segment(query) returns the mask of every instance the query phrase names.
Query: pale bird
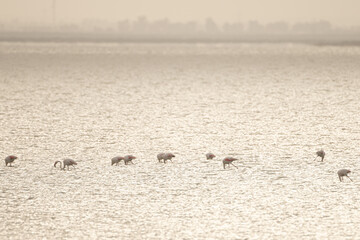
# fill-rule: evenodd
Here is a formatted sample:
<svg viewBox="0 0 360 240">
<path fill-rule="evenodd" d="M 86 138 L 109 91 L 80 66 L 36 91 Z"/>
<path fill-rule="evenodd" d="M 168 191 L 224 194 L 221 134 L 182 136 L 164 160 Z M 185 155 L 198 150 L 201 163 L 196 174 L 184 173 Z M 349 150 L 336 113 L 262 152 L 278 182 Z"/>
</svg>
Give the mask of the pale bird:
<svg viewBox="0 0 360 240">
<path fill-rule="evenodd" d="M 351 171 L 346 169 L 342 169 L 337 172 L 339 177 L 340 182 L 344 181 L 343 180 L 344 175 L 345 176 L 348 177 L 352 182 L 352 179 L 346 174 L 351 173 Z"/>
<path fill-rule="evenodd" d="M 13 160 L 17 159 L 17 157 L 13 155 L 9 155 L 11 156 L 7 156 L 5 159 L 5 163 L 7 167 L 8 163 L 11 168 L 13 166 L 11 164 L 15 161 Z"/>
<path fill-rule="evenodd" d="M 213 153 L 208 153 L 207 152 L 206 156 L 207 160 L 211 159 L 210 160 L 216 157 Z"/>
<path fill-rule="evenodd" d="M 60 168 L 61 170 L 65 170 L 66 165 L 67 166 L 67 170 L 69 170 L 69 166 L 73 166 L 75 168 L 74 164 L 75 165 L 77 165 L 77 164 L 74 160 L 70 159 L 64 159 L 63 162 L 59 161 L 57 161 L 54 163 L 54 167 L 56 167 L 57 163 L 60 163 Z"/>
<path fill-rule="evenodd" d="M 317 150 L 316 155 L 317 155 L 314 160 L 316 160 L 317 157 L 321 157 L 321 161 L 323 161 L 325 156 L 325 153 L 323 149 L 322 149 L 318 151 Z"/>
<path fill-rule="evenodd" d="M 157 157 L 160 163 L 162 159 L 164 162 L 165 164 L 167 160 L 173 161 L 172 160 L 172 158 L 176 156 L 175 155 L 171 153 L 159 153 L 157 156 Z"/>
<path fill-rule="evenodd" d="M 236 160 L 238 160 L 238 159 L 231 157 L 227 157 L 223 159 L 223 164 L 224 170 L 226 165 L 230 165 L 230 164 L 236 167 L 237 168 L 239 168 L 232 163 L 232 162 Z"/>
</svg>

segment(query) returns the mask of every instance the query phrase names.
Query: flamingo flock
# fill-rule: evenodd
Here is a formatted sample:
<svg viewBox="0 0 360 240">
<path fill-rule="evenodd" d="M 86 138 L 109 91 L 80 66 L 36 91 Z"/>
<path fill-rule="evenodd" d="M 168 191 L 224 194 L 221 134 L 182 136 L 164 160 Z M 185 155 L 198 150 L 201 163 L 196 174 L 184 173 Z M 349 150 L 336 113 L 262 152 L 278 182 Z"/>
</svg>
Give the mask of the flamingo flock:
<svg viewBox="0 0 360 240">
<path fill-rule="evenodd" d="M 124 161 L 124 165 L 135 164 L 131 161 L 137 158 L 132 155 L 127 155 L 123 157 L 121 156 L 112 157 L 111 161 L 111 165 L 119 165 L 120 161 Z M 65 159 L 62 161 L 55 161 L 54 165 L 55 169 L 59 163 L 61 170 L 65 170 L 66 167 L 68 171 L 71 165 L 74 169 L 77 162 L 71 159 Z M 168 152 L 164 152 L 157 154 L 158 163 L 163 163 L 165 164 L 168 160 L 172 162 L 172 158 L 176 156 L 172 153 Z M 353 181 L 348 175 L 351 171 L 347 169 L 341 169 L 337 172 L 340 182 L 344 182 L 344 177 L 346 177 Z M 239 159 L 232 157 L 225 157 L 222 161 L 223 167 L 225 170 L 227 165 L 228 166 L 232 165 L 237 168 L 239 168 L 232 163 Z M 13 155 L 10 155 L 5 158 L 5 166 L 12 167 L 12 163 L 19 158 Z M 323 162 L 325 155 L 325 151 L 322 149 L 316 152 L 315 161 L 319 157 L 321 158 L 321 162 Z M 212 153 L 207 153 L 205 156 L 207 160 L 213 160 L 216 156 Z"/>
</svg>

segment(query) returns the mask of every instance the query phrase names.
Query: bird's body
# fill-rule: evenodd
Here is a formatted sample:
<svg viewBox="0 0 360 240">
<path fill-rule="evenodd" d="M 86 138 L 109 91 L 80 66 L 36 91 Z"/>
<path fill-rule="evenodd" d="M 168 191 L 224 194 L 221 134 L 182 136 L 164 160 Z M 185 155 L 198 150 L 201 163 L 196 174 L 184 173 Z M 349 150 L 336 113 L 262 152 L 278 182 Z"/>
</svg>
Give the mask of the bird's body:
<svg viewBox="0 0 360 240">
<path fill-rule="evenodd" d="M 161 161 L 161 159 L 162 161 L 165 153 L 159 153 L 157 156 L 157 158 L 160 164 Z"/>
<path fill-rule="evenodd" d="M 5 163 L 7 167 L 8 163 L 11 168 L 12 164 L 11 166 L 12 163 L 12 161 L 13 163 L 16 158 L 17 160 L 17 157 L 13 155 L 9 155 L 11 156 L 7 156 L 5 159 Z"/>
<path fill-rule="evenodd" d="M 345 176 L 348 177 L 352 182 L 352 179 L 346 174 L 351 173 L 351 171 L 346 169 L 342 169 L 337 172 L 338 174 L 338 176 L 341 183 L 343 181 L 343 177 Z"/>
<path fill-rule="evenodd" d="M 321 161 L 323 161 L 325 156 L 325 153 L 323 149 L 322 149 L 318 151 L 317 150 L 316 155 L 317 155 L 315 159 L 314 160 L 318 157 L 321 157 Z"/>
<path fill-rule="evenodd" d="M 118 156 L 111 159 L 111 165 L 115 165 L 113 164 L 119 165 L 119 164 L 123 159 L 124 161 L 124 157 Z"/>
<path fill-rule="evenodd" d="M 65 170 L 66 165 L 67 166 L 67 170 L 69 170 L 69 166 L 71 166 L 75 167 L 73 166 L 78 164 L 73 160 L 71 159 L 65 159 L 64 158 L 63 163 L 61 161 L 57 161 L 54 163 L 54 167 L 56 167 L 57 163 L 60 163 L 60 169 Z"/>
<path fill-rule="evenodd" d="M 231 157 L 227 157 L 223 159 L 223 169 L 224 167 L 224 170 L 226 165 L 230 165 L 230 164 L 236 167 L 237 168 L 237 166 L 235 166 L 232 162 L 236 160 L 238 160 L 238 159 Z"/>
<path fill-rule="evenodd" d="M 157 157 L 160 163 L 162 159 L 164 162 L 165 164 L 167 160 L 173 161 L 172 160 L 172 158 L 176 156 L 175 155 L 171 153 L 159 153 L 157 156 Z"/>
<path fill-rule="evenodd" d="M 210 160 L 216 157 L 215 155 L 211 153 L 207 153 L 206 156 L 207 160 L 209 160 L 210 158 Z"/>
<path fill-rule="evenodd" d="M 134 159 L 136 159 L 136 157 L 132 155 L 126 155 L 123 160 L 124 160 L 125 165 L 129 165 L 128 164 L 130 161 L 133 165 L 134 163 L 131 161 Z"/>
</svg>

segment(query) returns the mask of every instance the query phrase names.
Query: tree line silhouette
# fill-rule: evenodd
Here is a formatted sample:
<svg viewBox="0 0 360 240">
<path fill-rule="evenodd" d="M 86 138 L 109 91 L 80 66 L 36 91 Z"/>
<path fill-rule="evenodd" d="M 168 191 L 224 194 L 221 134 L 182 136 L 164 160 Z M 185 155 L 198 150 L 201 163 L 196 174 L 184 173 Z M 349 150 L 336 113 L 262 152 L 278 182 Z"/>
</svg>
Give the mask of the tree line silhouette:
<svg viewBox="0 0 360 240">
<path fill-rule="evenodd" d="M 132 21 L 128 19 L 122 20 L 115 22 L 110 22 L 102 20 L 91 19 L 85 20 L 80 24 L 58 23 L 56 25 L 34 24 L 27 24 L 15 22 L 9 23 L 0 23 L 0 31 L 46 32 L 76 32 L 111 33 L 118 33 L 124 35 L 146 35 L 150 36 L 155 35 L 161 36 L 162 35 L 170 36 L 183 35 L 191 36 L 208 35 L 223 35 L 232 36 L 248 34 L 313 34 L 325 34 L 348 33 L 360 33 L 360 26 L 356 26 L 349 28 L 341 28 L 332 26 L 329 22 L 324 20 L 309 22 L 299 22 L 292 25 L 284 21 L 273 22 L 267 24 L 263 24 L 255 20 L 244 23 L 242 22 L 229 22 L 222 24 L 217 24 L 212 18 L 208 18 L 202 23 L 194 21 L 184 22 L 172 22 L 166 18 L 153 21 L 149 21 L 145 16 L 141 16 Z"/>
</svg>

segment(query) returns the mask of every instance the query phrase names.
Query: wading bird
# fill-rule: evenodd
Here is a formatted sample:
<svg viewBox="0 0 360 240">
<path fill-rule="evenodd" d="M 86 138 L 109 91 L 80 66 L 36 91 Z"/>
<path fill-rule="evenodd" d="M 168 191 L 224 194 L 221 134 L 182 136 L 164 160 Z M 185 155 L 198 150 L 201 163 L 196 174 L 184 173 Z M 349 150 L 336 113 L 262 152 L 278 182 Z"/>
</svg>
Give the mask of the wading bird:
<svg viewBox="0 0 360 240">
<path fill-rule="evenodd" d="M 344 181 L 343 180 L 343 179 L 344 176 L 348 177 L 352 182 L 352 179 L 346 174 L 351 173 L 351 171 L 346 169 L 342 169 L 338 171 L 338 174 L 340 182 Z"/>
<path fill-rule="evenodd" d="M 176 156 L 175 155 L 171 153 L 159 153 L 157 156 L 157 157 L 160 163 L 162 159 L 164 162 L 165 164 L 167 160 L 173 161 L 172 160 L 172 158 Z"/>
<path fill-rule="evenodd" d="M 129 165 L 128 164 L 130 161 L 133 165 L 134 163 L 131 161 L 134 159 L 136 159 L 136 157 L 132 155 L 126 155 L 123 160 L 124 160 L 125 165 Z"/>
<path fill-rule="evenodd" d="M 124 160 L 124 157 L 118 156 L 111 159 L 111 165 L 115 165 L 113 164 L 120 165 L 118 164 L 122 161 L 120 160 Z"/>
<path fill-rule="evenodd" d="M 13 155 L 9 155 L 11 156 L 7 156 L 5 159 L 5 163 L 7 167 L 8 163 L 11 168 L 12 166 L 12 161 L 13 163 L 16 158 L 17 160 L 17 157 Z"/>
<path fill-rule="evenodd" d="M 232 162 L 236 160 L 238 160 L 238 159 L 231 157 L 227 157 L 223 159 L 223 167 L 225 170 L 225 166 L 226 164 L 230 165 L 230 164 L 236 167 L 237 168 L 239 167 L 235 166 Z"/>
<path fill-rule="evenodd" d="M 67 166 L 67 170 L 69 170 L 69 166 L 73 166 L 75 168 L 74 164 L 75 165 L 77 165 L 77 164 L 74 160 L 70 159 L 64 159 L 63 161 L 63 165 L 61 161 L 57 161 L 54 163 L 54 167 L 56 167 L 57 163 L 60 163 L 60 168 L 61 170 L 65 170 L 65 166 Z"/>
<path fill-rule="evenodd" d="M 318 151 L 317 150 L 316 155 L 317 155 L 314 160 L 316 160 L 317 157 L 321 157 L 321 161 L 323 161 L 325 156 L 325 153 L 323 149 L 322 149 Z"/>
<path fill-rule="evenodd" d="M 210 160 L 216 157 L 215 155 L 211 153 L 207 153 L 206 156 L 207 160 L 209 160 L 210 158 Z"/>
</svg>

